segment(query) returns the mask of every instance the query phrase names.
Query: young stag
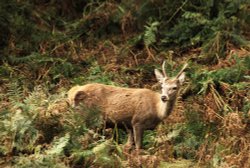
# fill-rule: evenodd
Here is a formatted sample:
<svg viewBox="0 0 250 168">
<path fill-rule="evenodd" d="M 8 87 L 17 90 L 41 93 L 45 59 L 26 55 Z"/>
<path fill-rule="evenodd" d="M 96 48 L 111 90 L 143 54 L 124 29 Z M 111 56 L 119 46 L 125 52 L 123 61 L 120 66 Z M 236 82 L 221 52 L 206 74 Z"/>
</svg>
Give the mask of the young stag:
<svg viewBox="0 0 250 168">
<path fill-rule="evenodd" d="M 128 139 L 127 144 L 131 146 L 135 142 L 136 149 L 140 149 L 142 145 L 142 138 L 144 130 L 150 129 L 154 129 L 158 124 L 168 116 L 169 116 L 174 107 L 178 94 L 180 87 L 183 83 L 185 78 L 185 73 L 184 71 L 188 64 L 185 64 L 181 71 L 174 77 L 170 78 L 166 75 L 165 70 L 165 62 L 163 62 L 162 69 L 163 73 L 156 69 L 155 68 L 155 73 L 156 77 L 161 84 L 162 89 L 161 94 L 148 89 L 130 88 L 126 88 L 110 86 L 102 84 L 93 83 L 82 86 L 75 86 L 69 90 L 68 95 L 69 103 L 73 106 L 77 106 L 80 102 L 89 107 L 93 107 L 94 106 L 99 108 L 105 120 L 108 125 L 113 124 L 117 124 L 118 127 L 125 127 L 128 133 Z"/>
</svg>

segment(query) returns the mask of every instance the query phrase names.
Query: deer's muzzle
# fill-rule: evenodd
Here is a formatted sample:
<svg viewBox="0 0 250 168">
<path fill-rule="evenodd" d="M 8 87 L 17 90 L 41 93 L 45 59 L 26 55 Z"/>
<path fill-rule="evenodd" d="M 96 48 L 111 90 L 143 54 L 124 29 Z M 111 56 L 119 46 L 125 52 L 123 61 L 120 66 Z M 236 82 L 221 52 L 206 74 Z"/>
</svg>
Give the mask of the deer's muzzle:
<svg viewBox="0 0 250 168">
<path fill-rule="evenodd" d="M 162 101 L 165 102 L 169 100 L 169 97 L 165 95 L 162 95 L 161 98 Z"/>
</svg>

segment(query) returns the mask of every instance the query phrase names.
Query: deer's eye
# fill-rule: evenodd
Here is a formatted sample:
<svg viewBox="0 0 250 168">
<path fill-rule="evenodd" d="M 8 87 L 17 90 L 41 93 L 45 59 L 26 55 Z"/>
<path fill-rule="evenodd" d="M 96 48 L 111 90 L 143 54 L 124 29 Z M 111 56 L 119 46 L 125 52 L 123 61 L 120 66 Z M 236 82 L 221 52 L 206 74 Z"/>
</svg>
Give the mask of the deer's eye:
<svg viewBox="0 0 250 168">
<path fill-rule="evenodd" d="M 173 87 L 172 90 L 177 90 L 177 87 Z"/>
</svg>

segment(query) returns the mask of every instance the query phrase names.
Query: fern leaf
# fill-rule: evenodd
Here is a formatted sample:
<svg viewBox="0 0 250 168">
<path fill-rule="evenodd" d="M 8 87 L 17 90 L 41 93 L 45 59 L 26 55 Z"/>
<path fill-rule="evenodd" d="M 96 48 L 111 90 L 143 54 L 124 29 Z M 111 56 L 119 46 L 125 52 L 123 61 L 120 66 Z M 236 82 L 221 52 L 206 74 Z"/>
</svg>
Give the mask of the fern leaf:
<svg viewBox="0 0 250 168">
<path fill-rule="evenodd" d="M 47 154 L 54 155 L 60 155 L 63 151 L 66 146 L 67 146 L 68 142 L 69 144 L 70 136 L 68 132 L 65 136 L 55 140 L 54 143 L 54 144 L 51 149 L 47 150 Z"/>
<path fill-rule="evenodd" d="M 145 30 L 146 29 L 144 33 L 144 44 L 147 46 L 151 45 L 156 42 L 156 34 L 158 30 L 158 27 L 160 23 L 157 21 L 153 22 L 148 26 L 145 26 Z"/>
</svg>

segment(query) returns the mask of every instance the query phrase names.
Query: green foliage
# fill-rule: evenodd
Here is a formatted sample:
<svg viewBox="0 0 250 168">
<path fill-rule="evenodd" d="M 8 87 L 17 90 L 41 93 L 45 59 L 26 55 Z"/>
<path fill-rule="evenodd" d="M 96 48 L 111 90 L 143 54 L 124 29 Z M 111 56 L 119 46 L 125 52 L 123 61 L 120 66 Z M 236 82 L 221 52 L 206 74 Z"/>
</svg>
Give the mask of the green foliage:
<svg viewBox="0 0 250 168">
<path fill-rule="evenodd" d="M 95 164 L 107 167 L 117 167 L 121 166 L 121 161 L 119 157 L 119 155 L 121 156 L 122 151 L 119 146 L 112 144 L 112 141 L 104 141 L 93 148 L 92 150 L 95 155 L 95 158 L 94 163 L 97 163 Z M 117 150 L 118 151 L 118 155 L 114 154 L 111 154 L 112 149 L 113 150 Z"/>
<path fill-rule="evenodd" d="M 157 27 L 158 27 L 160 23 L 156 21 L 155 21 L 151 23 L 149 21 L 148 25 L 145 26 L 144 39 L 143 37 L 144 41 L 144 44 L 147 46 L 149 46 L 155 43 L 156 41 L 156 34 L 158 30 Z"/>
<path fill-rule="evenodd" d="M 34 148 L 35 143 L 38 137 L 38 130 L 35 128 L 34 123 L 34 118 L 25 112 L 25 111 L 18 110 L 13 114 L 9 112 L 3 113 L 3 116 L 0 117 L 4 120 L 1 120 L 1 128 L 0 126 L 1 131 L 2 143 L 7 140 L 10 140 L 6 142 L 10 143 L 7 146 L 3 145 L 4 148 L 1 149 L 2 154 L 7 154 L 13 152 L 13 153 L 21 151 L 24 151 L 30 153 Z"/>
<path fill-rule="evenodd" d="M 215 85 L 219 85 L 221 81 L 232 85 L 238 83 L 242 81 L 246 78 L 247 73 L 249 69 L 249 67 L 247 65 L 249 61 L 249 57 L 248 57 L 241 59 L 236 55 L 234 55 L 231 59 L 230 61 L 234 61 L 237 63 L 236 64 L 230 67 L 225 68 L 217 70 L 207 71 L 207 70 L 200 72 L 195 72 L 195 70 L 194 69 L 192 73 L 190 73 L 190 78 L 191 76 L 194 85 L 194 89 L 200 93 L 206 93 L 208 89 L 210 84 Z"/>
<path fill-rule="evenodd" d="M 174 152 L 177 157 L 182 157 L 186 159 L 191 159 L 195 157 L 197 149 L 201 146 L 204 141 L 205 136 L 208 131 L 206 126 L 198 112 L 192 111 L 188 111 L 186 113 L 186 117 L 187 121 L 186 123 L 178 126 L 173 132 L 177 131 L 178 133 L 174 136 L 172 137 L 174 145 Z"/>
<path fill-rule="evenodd" d="M 80 69 L 78 65 L 73 64 L 66 59 L 60 58 L 55 58 L 48 55 L 44 55 L 37 53 L 32 53 L 32 54 L 22 57 L 10 56 L 6 57 L 9 63 L 5 63 L 0 69 L 0 75 L 6 83 L 16 83 L 19 85 L 29 85 L 24 87 L 32 88 L 36 85 L 42 83 L 46 83 L 52 87 L 58 83 L 62 80 L 66 78 L 71 78 L 78 73 Z M 19 69 L 23 67 L 22 66 L 26 67 L 21 70 Z M 8 77 L 11 76 L 11 78 Z"/>
<path fill-rule="evenodd" d="M 212 159 L 212 163 L 211 163 L 213 167 L 217 167 L 221 165 L 223 158 L 221 154 L 222 151 L 226 150 L 225 146 L 221 144 L 217 144 L 216 147 L 216 152 Z"/>
<path fill-rule="evenodd" d="M 4 51 L 4 56 L 13 55 L 19 55 L 17 56 L 28 54 L 37 50 L 40 42 L 49 38 L 50 33 L 41 29 L 41 27 L 36 26 L 32 19 L 32 18 L 34 14 L 32 10 L 34 8 L 34 4 L 31 3 L 27 1 L 23 1 L 17 2 L 13 0 L 7 1 L 3 0 L 0 5 L 1 7 L 0 17 L 6 19 L 0 19 L 1 23 L 1 26 L 3 22 L 4 29 L 1 29 L 1 31 L 4 30 L 9 33 L 5 35 L 5 31 L 0 34 L 4 34 L 5 38 L 8 42 L 5 46 L 6 47 Z M 7 45 L 11 42 L 14 46 L 15 47 L 12 46 L 7 49 Z M 4 20 L 7 19 L 7 22 Z M 32 44 L 34 45 L 29 45 Z"/>
<path fill-rule="evenodd" d="M 245 117 L 245 118 L 249 118 L 249 114 L 248 113 L 250 109 L 250 104 L 248 99 L 246 98 L 243 105 L 243 110 Z"/>
<path fill-rule="evenodd" d="M 8 92 L 5 94 L 1 94 L 1 99 L 7 98 L 5 97 L 6 95 L 9 99 L 11 103 L 16 103 L 14 102 L 22 100 L 23 94 L 23 90 L 20 86 L 20 82 L 17 81 L 17 82 L 10 83 L 8 86 Z"/>
<path fill-rule="evenodd" d="M 145 149 L 147 149 L 153 146 L 154 146 L 155 142 L 156 132 L 151 130 L 148 130 L 144 132 L 143 145 Z"/>
<path fill-rule="evenodd" d="M 32 154 L 28 156 L 22 156 L 15 158 L 14 163 L 15 163 L 14 167 L 38 167 L 68 167 L 55 156 L 61 156 L 64 154 L 64 150 L 65 146 L 69 143 L 70 136 L 71 135 L 67 134 L 65 136 L 58 139 L 55 139 L 52 143 L 52 145 L 50 149 L 44 151 L 42 150 L 40 145 L 36 146 L 34 150 L 35 150 L 34 154 Z"/>
<path fill-rule="evenodd" d="M 236 0 L 228 1 L 225 3 L 217 1 L 212 0 L 210 1 L 199 1 L 199 3 L 195 1 L 191 1 L 183 6 L 184 9 L 179 16 L 181 16 L 177 19 L 177 23 L 170 30 L 163 31 L 162 38 L 162 43 L 166 45 L 180 45 L 185 48 L 191 46 L 202 46 L 203 51 L 201 56 L 207 61 L 211 62 L 218 61 L 217 58 L 225 56 L 226 46 L 227 43 L 230 43 L 236 46 L 245 46 L 250 44 L 240 35 L 240 23 L 245 23 L 245 18 L 238 15 L 240 13 L 241 6 L 247 6 L 247 2 L 245 1 L 240 2 Z"/>
<path fill-rule="evenodd" d="M 87 73 L 83 74 L 82 74 L 78 77 L 74 78 L 72 81 L 72 83 L 76 84 L 81 85 L 85 83 L 93 82 L 107 84 L 111 85 L 115 85 L 115 84 L 112 79 L 114 75 L 113 74 L 109 72 L 105 72 L 97 63 L 98 62 L 94 62 L 89 68 Z"/>
<path fill-rule="evenodd" d="M 117 129 L 113 132 L 113 138 L 107 139 L 101 134 L 103 125 L 100 110 L 93 108 L 89 109 L 83 105 L 73 109 L 67 106 L 65 92 L 70 83 L 80 85 L 91 82 L 95 82 L 113 85 L 120 85 L 144 87 L 154 82 L 152 69 L 156 67 L 161 59 L 168 59 L 166 67 L 169 76 L 174 76 L 181 67 L 175 60 L 186 60 L 185 55 L 194 54 L 189 49 L 198 49 L 199 54 L 190 56 L 197 63 L 191 63 L 187 71 L 190 83 L 191 92 L 186 95 L 194 98 L 199 93 L 203 93 L 202 97 L 212 91 L 222 102 L 226 109 L 242 112 L 244 124 L 241 129 L 246 133 L 249 122 L 249 92 L 249 81 L 250 56 L 241 54 L 232 54 L 232 50 L 249 50 L 249 29 L 250 21 L 249 2 L 245 0 L 190 0 L 172 1 L 168 0 L 122 1 L 99 0 L 95 1 L 69 0 L 61 1 L 1 0 L 0 5 L 0 102 L 0 166 L 15 167 L 122 167 L 129 157 L 125 158 L 121 148 L 114 140 L 124 143 L 126 139 L 125 133 Z M 166 137 L 177 158 L 184 158 L 193 159 L 202 152 L 200 148 L 206 141 L 208 146 L 204 146 L 205 156 L 211 156 L 210 166 L 221 166 L 225 158 L 227 147 L 218 143 L 215 147 L 213 141 L 220 141 L 222 134 L 217 132 L 228 122 L 218 121 L 214 123 L 207 123 L 201 115 L 207 112 L 203 105 L 197 109 L 188 109 L 184 124 L 171 123 L 173 129 Z M 142 142 L 148 151 L 154 151 L 151 147 L 155 148 L 155 131 L 147 131 Z M 150 47 L 152 54 L 157 56 L 155 61 L 150 63 L 150 58 L 146 59 L 145 48 Z M 243 142 L 247 144 L 247 139 L 243 135 L 240 140 L 233 140 L 238 152 Z M 221 63 L 216 67 L 206 67 L 199 64 Z M 174 55 L 162 55 L 157 52 L 165 53 L 169 49 L 174 50 Z M 220 110 L 213 109 L 222 120 L 226 117 L 226 113 L 219 114 Z M 107 70 L 110 66 L 103 63 L 111 64 L 115 67 L 114 71 Z M 111 47 L 107 46 L 106 41 L 110 41 Z M 236 152 L 237 157 L 242 155 Z"/>
<path fill-rule="evenodd" d="M 26 167 L 33 168 L 38 168 L 36 167 L 45 168 L 52 168 L 50 167 L 57 168 L 68 168 L 68 166 L 62 162 L 61 161 L 61 160 L 50 155 L 46 155 L 37 153 L 27 156 L 22 156 L 18 157 L 13 160 L 13 166 L 11 167 L 18 168 L 28 168 Z"/>
<path fill-rule="evenodd" d="M 59 155 L 63 154 L 64 149 L 65 147 L 69 142 L 70 138 L 70 134 L 68 132 L 65 136 L 60 138 L 53 141 L 51 149 L 47 150 L 46 153 L 50 155 Z"/>
<path fill-rule="evenodd" d="M 13 99 L 11 106 L 13 107 L 12 111 L 1 111 L 0 116 L 0 132 L 1 142 L 0 155 L 4 157 L 11 154 L 18 155 L 21 153 L 26 154 L 16 157 L 11 164 L 15 167 L 50 167 L 54 165 L 53 167 L 68 167 L 68 165 L 61 160 L 62 159 L 72 155 L 72 164 L 83 164 L 84 160 L 92 164 L 101 165 L 103 161 L 108 161 L 107 165 L 121 164 L 116 159 L 121 157 L 121 149 L 116 145 L 112 144 L 112 140 L 105 141 L 101 135 L 96 131 L 100 131 L 102 124 L 99 112 L 97 109 L 89 109 L 81 105 L 78 109 L 69 109 L 65 101 L 65 93 L 50 95 L 47 90 L 42 87 L 36 87 L 25 100 L 21 100 L 14 94 L 8 94 L 9 99 Z M 89 146 L 82 147 L 81 142 L 89 143 Z M 110 156 L 110 151 L 117 150 L 116 154 Z M 63 107 L 63 115 L 57 112 Z M 96 143 L 93 139 L 98 140 Z"/>
</svg>

